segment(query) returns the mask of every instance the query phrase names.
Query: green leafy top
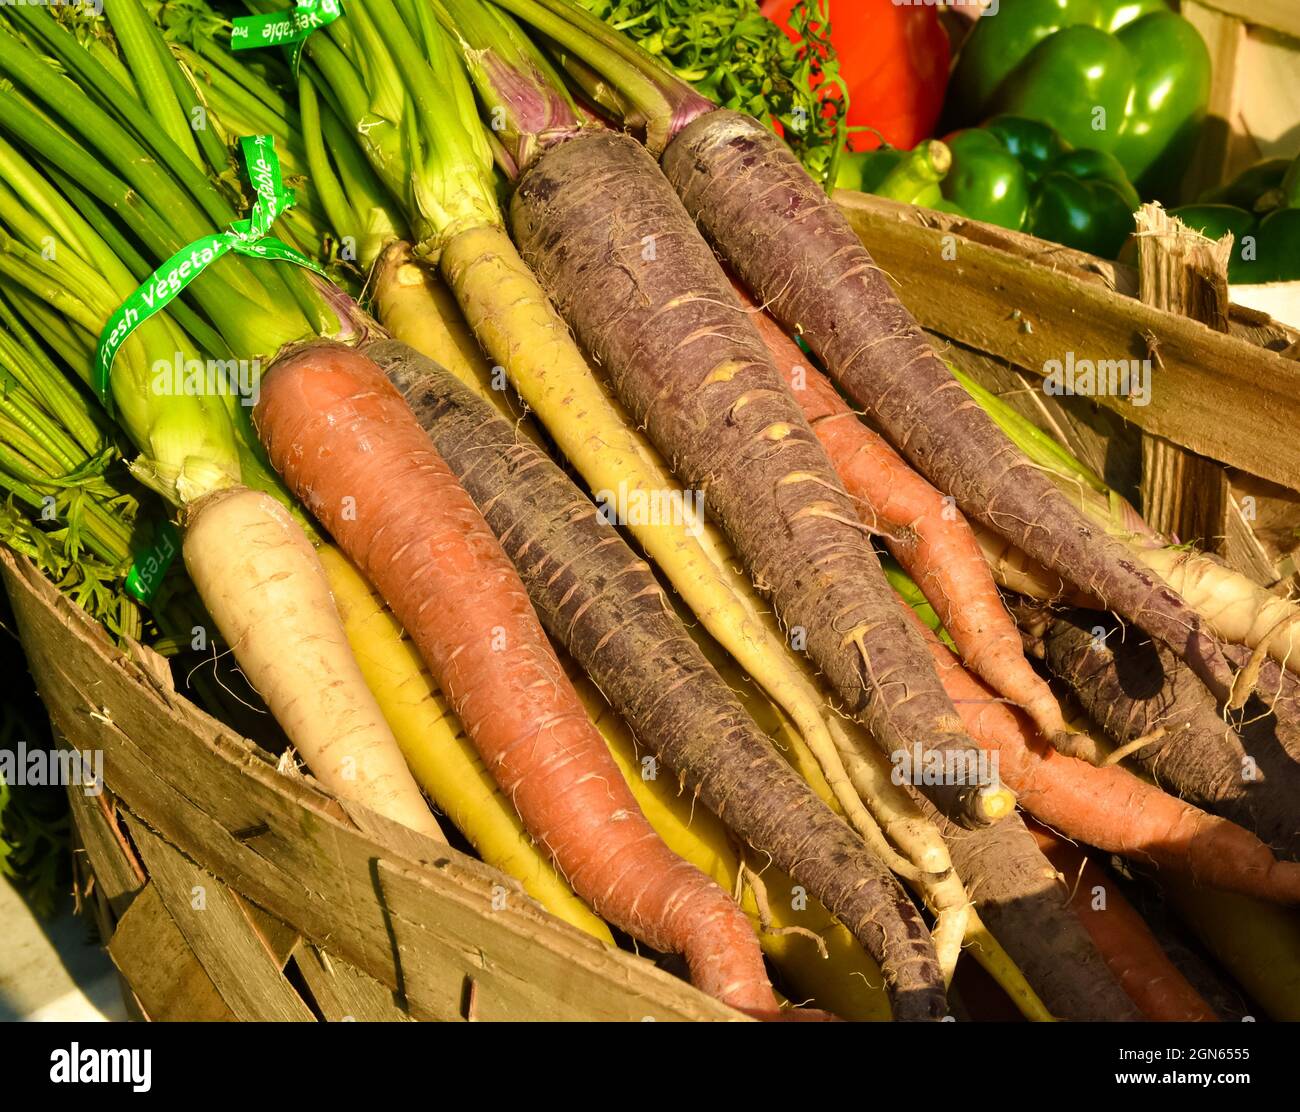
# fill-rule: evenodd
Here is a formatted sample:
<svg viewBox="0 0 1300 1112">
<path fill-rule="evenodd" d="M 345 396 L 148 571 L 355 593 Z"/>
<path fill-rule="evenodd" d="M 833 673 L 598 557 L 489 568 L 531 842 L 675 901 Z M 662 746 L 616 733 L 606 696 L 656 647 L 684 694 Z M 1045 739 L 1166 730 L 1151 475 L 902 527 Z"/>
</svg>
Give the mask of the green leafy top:
<svg viewBox="0 0 1300 1112">
<path fill-rule="evenodd" d="M 838 61 L 829 41 L 825 0 L 798 0 L 790 20 L 800 42 L 792 42 L 776 23 L 761 15 L 756 0 L 578 0 L 582 7 L 632 39 L 718 105 L 751 114 L 759 119 L 779 121 L 788 144 L 815 175 L 821 177 L 841 145 L 847 97 L 838 73 Z"/>
</svg>

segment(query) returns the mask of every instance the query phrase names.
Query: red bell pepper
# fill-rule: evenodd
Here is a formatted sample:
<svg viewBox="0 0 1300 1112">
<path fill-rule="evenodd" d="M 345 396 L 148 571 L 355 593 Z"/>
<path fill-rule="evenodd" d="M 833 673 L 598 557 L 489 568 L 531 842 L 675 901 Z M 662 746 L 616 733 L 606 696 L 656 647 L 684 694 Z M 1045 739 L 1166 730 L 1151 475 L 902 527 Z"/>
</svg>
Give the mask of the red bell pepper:
<svg viewBox="0 0 1300 1112">
<path fill-rule="evenodd" d="M 950 63 L 950 44 L 933 5 L 896 5 L 893 0 L 842 0 L 830 3 L 831 42 L 839 58 L 841 75 L 848 89 L 850 105 L 847 120 L 850 127 L 871 127 L 895 148 L 910 148 L 931 135 L 943 104 Z M 790 34 L 789 19 L 795 0 L 764 0 L 760 10 Z M 855 150 L 875 149 L 881 141 L 872 131 L 851 132 L 850 147 Z"/>
</svg>

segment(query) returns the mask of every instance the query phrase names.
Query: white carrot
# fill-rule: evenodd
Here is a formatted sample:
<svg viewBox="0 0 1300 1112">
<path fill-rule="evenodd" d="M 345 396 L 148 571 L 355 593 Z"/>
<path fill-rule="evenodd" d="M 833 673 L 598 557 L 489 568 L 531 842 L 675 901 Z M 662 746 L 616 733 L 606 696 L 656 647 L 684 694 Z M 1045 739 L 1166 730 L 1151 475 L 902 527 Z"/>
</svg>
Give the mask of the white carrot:
<svg viewBox="0 0 1300 1112">
<path fill-rule="evenodd" d="M 435 839 L 446 841 L 357 666 L 332 599 L 326 574 L 308 538 L 286 510 L 267 494 L 235 486 L 209 494 L 188 507 L 183 549 L 186 566 L 226 643 L 282 728 L 306 761 L 313 775 L 332 792 Z"/>
</svg>

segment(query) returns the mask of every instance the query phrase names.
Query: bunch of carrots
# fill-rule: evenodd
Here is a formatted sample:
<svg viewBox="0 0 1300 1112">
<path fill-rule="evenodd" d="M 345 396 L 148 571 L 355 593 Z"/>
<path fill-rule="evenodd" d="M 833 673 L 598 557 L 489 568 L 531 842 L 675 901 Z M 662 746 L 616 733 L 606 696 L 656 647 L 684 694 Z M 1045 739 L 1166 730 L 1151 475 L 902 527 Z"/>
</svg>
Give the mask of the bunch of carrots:
<svg viewBox="0 0 1300 1112">
<path fill-rule="evenodd" d="M 284 13 L 276 0 L 221 13 L 198 1 L 105 0 L 106 23 L 88 29 L 33 5 L 0 14 L 0 327 L 39 347 L 42 369 L 136 452 L 130 472 L 181 528 L 184 565 L 213 627 L 314 777 L 353 804 L 443 842 L 445 822 L 552 913 L 614 946 L 613 927 L 656 953 L 681 955 L 693 984 L 751 1017 L 940 1020 L 967 952 L 1029 1020 L 1218 1017 L 1086 845 L 1176 887 L 1180 905 L 1244 896 L 1259 913 L 1300 899 L 1300 659 L 1295 608 L 1204 557 L 1168 546 L 1062 449 L 943 363 L 840 214 L 779 138 L 751 117 L 717 107 L 572 0 L 369 0 L 299 37 L 290 60 L 245 46 Z M 228 392 L 203 367 L 257 367 Z"/>
</svg>

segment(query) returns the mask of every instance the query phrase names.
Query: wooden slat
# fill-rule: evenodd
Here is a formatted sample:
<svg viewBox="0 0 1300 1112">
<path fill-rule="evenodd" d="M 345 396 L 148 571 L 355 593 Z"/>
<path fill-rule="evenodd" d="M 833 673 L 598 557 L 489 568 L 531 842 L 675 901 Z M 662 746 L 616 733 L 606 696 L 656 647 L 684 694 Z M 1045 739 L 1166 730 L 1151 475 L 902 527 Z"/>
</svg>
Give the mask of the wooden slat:
<svg viewBox="0 0 1300 1112">
<path fill-rule="evenodd" d="M 874 213 L 879 218 L 911 224 L 945 234 L 950 233 L 964 240 L 983 244 L 1038 266 L 1043 266 L 1081 281 L 1093 283 L 1127 296 L 1136 297 L 1138 286 L 1137 271 L 1133 267 L 1035 237 L 1026 233 L 975 220 L 960 214 L 943 212 L 854 191 L 839 190 L 834 193 L 834 201 L 845 211 Z"/>
<path fill-rule="evenodd" d="M 1293 555 L 1300 551 L 1300 493 L 1238 472 L 1229 472 L 1230 491 L 1240 528 L 1231 519 L 1226 551 L 1228 560 L 1262 585 L 1273 589 L 1283 579 L 1294 574 Z M 1289 562 L 1292 570 L 1284 570 Z"/>
<path fill-rule="evenodd" d="M 1293 0 L 1195 0 L 1195 6 L 1209 8 L 1234 17 L 1248 24 L 1260 26 L 1300 39 L 1300 6 Z M 1184 9 L 1192 5 L 1184 3 Z"/>
<path fill-rule="evenodd" d="M 430 857 L 423 862 L 356 829 L 331 799 L 309 782 L 284 776 L 256 748 L 182 700 L 171 711 L 85 616 L 70 604 L 27 563 L 0 549 L 0 563 L 40 693 L 59 728 L 81 748 L 104 751 L 106 779 L 133 814 L 224 883 L 392 990 L 400 987 L 415 1016 L 461 1017 L 466 976 L 474 976 L 479 1015 L 606 1021 L 656 1019 L 741 1019 L 741 1015 L 634 955 L 616 951 L 544 912 L 504 875 L 447 847 L 429 843 Z M 493 887 L 507 888 L 506 907 L 493 911 Z M 397 923 L 388 901 L 400 894 L 401 921 Z"/>
<path fill-rule="evenodd" d="M 237 1018 L 198 961 L 185 938 L 164 906 L 156 886 L 148 883 L 122 917 L 108 946 L 110 956 L 131 988 L 146 1019 L 159 1022 L 174 1021 L 200 1022 L 229 1021 Z"/>
<path fill-rule="evenodd" d="M 1234 302 L 1230 307 L 1230 330 L 1232 334 L 1253 346 L 1266 348 L 1292 360 L 1300 359 L 1300 329 L 1276 320 L 1266 313 Z"/>
<path fill-rule="evenodd" d="M 1032 265 L 1006 252 L 959 237 L 945 245 L 942 232 L 901 220 L 863 195 L 839 194 L 836 200 L 922 326 L 1040 375 L 1046 361 L 1063 359 L 1067 351 L 1088 359 L 1146 358 L 1157 350 L 1162 366 L 1154 373 L 1151 404 L 1138 408 L 1122 398 L 1100 397 L 1096 400 L 1137 425 L 1200 454 L 1285 485 L 1296 485 L 1300 465 L 1300 365 L 1202 325 L 1139 304 L 1098 284 Z"/>
<path fill-rule="evenodd" d="M 1144 520 L 1158 532 L 1181 543 L 1193 542 L 1204 550 L 1222 553 L 1226 543 L 1230 502 L 1226 469 L 1221 465 L 1189 452 L 1161 437 L 1148 435 L 1143 437 L 1142 488 L 1140 507 Z"/>
<path fill-rule="evenodd" d="M 1198 0 L 1187 0 L 1182 13 L 1196 28 L 1205 41 L 1211 57 L 1211 86 L 1206 116 L 1192 161 L 1184 181 L 1184 194 L 1189 197 L 1197 197 L 1205 190 L 1218 185 L 1229 177 L 1229 169 L 1240 157 L 1237 152 L 1242 143 L 1239 124 L 1238 93 L 1238 67 L 1245 36 L 1245 27 L 1241 21 Z"/>
<path fill-rule="evenodd" d="M 1136 214 L 1139 298 L 1144 304 L 1199 322 L 1220 333 L 1229 331 L 1227 271 L 1233 245 L 1232 235 L 1225 235 L 1216 241 L 1190 229 L 1158 204 L 1147 203 Z"/>
<path fill-rule="evenodd" d="M 104 791 L 100 796 L 89 796 L 80 786 L 68 787 L 70 811 L 97 887 L 106 900 L 114 918 L 121 918 L 147 879 L 110 814 L 112 805 L 111 793 Z"/>
<path fill-rule="evenodd" d="M 1093 283 L 1127 297 L 1138 297 L 1138 275 L 1135 267 L 1084 253 L 1019 232 L 972 220 L 966 217 L 849 191 L 838 191 L 836 201 L 846 207 L 870 210 L 884 219 L 892 219 L 956 236 L 992 247 L 1037 266 L 1043 266 L 1081 281 Z M 1231 333 L 1254 345 L 1280 352 L 1300 339 L 1300 329 L 1272 319 L 1267 313 L 1234 303 L 1230 308 Z"/>
<path fill-rule="evenodd" d="M 255 931 L 236 898 L 227 888 L 150 830 L 146 825 L 128 814 L 128 827 L 163 904 L 221 996 L 240 1020 L 312 1022 L 316 1019 L 281 972 L 281 966 Z"/>
<path fill-rule="evenodd" d="M 230 892 L 261 943 L 271 956 L 276 968 L 283 970 L 301 943 L 301 934 L 295 929 L 241 896 L 236 892 Z"/>
<path fill-rule="evenodd" d="M 1231 235 L 1214 242 L 1188 229 L 1156 204 L 1146 204 L 1136 213 L 1139 281 L 1139 297 L 1145 305 L 1202 323 L 1220 334 L 1229 331 L 1227 269 L 1232 243 Z M 1226 468 L 1160 436 L 1144 434 L 1140 508 L 1145 519 L 1158 533 L 1185 541 L 1195 541 L 1204 549 L 1222 553 L 1226 540 L 1231 507 Z"/>
<path fill-rule="evenodd" d="M 410 1022 L 411 1018 L 396 1000 L 392 990 L 338 958 L 333 957 L 316 947 L 308 945 L 300 948 L 295 954 L 295 963 L 307 984 L 322 1015 L 328 1022 Z"/>
<path fill-rule="evenodd" d="M 99 882 L 86 847 L 86 840 L 78 824 L 74 802 L 72 810 L 73 816 L 70 838 L 74 911 L 80 915 L 88 915 L 93 920 L 98 939 L 106 946 L 113 936 L 120 918 L 129 907 L 140 890 L 140 883 L 132 870 L 125 870 L 128 880 L 125 887 L 119 888 L 111 875 L 103 884 Z M 146 1018 L 128 983 L 119 970 L 116 976 L 126 1016 L 129 1021 L 142 1021 Z M 74 786 L 69 788 L 69 793 L 79 795 L 85 800 L 85 793 Z"/>
</svg>

